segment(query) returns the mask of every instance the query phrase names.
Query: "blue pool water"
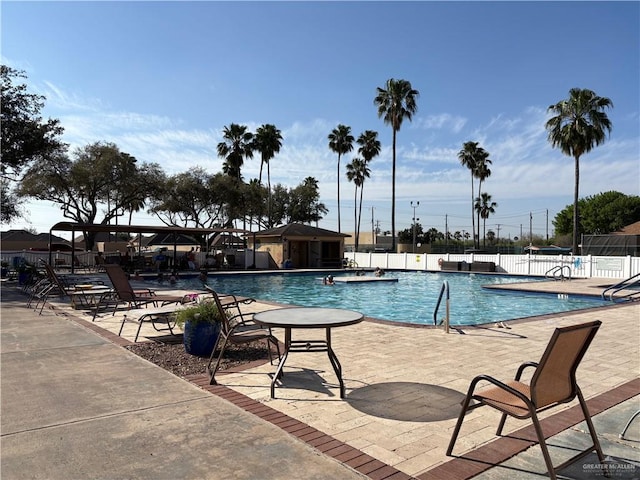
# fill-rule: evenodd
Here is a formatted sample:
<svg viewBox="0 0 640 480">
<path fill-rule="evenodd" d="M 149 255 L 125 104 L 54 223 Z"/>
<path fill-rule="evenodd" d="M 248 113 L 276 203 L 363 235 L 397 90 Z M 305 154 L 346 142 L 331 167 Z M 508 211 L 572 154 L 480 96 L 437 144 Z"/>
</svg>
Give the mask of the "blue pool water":
<svg viewBox="0 0 640 480">
<path fill-rule="evenodd" d="M 217 291 L 292 305 L 345 308 L 359 311 L 370 317 L 386 320 L 432 325 L 434 311 L 442 284 L 446 279 L 450 289 L 450 324 L 456 325 L 482 324 L 550 313 L 556 313 L 605 305 L 599 298 L 575 296 L 560 298 L 556 295 L 530 294 L 482 289 L 482 286 L 517 282 L 542 280 L 528 277 L 428 273 L 424 272 L 387 272 L 386 277 L 398 278 L 398 282 L 342 283 L 338 282 L 332 286 L 322 285 L 322 273 L 310 274 L 210 275 L 206 283 Z M 188 287 L 199 288 L 202 284 L 194 279 L 179 281 L 188 283 Z M 437 318 L 441 321 L 445 315 L 445 303 L 443 299 Z"/>
</svg>

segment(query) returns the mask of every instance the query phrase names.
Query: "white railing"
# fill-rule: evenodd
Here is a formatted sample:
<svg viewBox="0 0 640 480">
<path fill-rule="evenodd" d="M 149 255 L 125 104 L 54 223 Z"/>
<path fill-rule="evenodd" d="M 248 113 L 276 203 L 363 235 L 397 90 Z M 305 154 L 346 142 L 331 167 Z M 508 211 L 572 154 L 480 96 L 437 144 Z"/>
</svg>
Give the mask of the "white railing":
<svg viewBox="0 0 640 480">
<path fill-rule="evenodd" d="M 598 278 L 625 279 L 640 273 L 640 257 L 627 256 L 623 257 L 601 256 L 544 255 L 468 254 L 424 254 L 404 253 L 400 254 L 384 253 L 363 253 L 347 252 L 344 257 L 348 260 L 354 260 L 360 268 L 379 268 L 392 270 L 441 271 L 439 261 L 454 262 L 491 262 L 495 263 L 497 273 L 517 275 L 543 276 L 551 269 L 558 266 L 568 266 L 571 272 L 571 278 Z"/>
</svg>

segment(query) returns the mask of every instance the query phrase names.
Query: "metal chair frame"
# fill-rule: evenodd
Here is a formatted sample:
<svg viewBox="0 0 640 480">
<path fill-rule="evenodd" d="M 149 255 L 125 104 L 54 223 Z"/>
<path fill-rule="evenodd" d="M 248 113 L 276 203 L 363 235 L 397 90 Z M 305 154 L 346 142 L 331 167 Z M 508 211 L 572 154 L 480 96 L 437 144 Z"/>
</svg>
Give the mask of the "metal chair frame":
<svg viewBox="0 0 640 480">
<path fill-rule="evenodd" d="M 252 321 L 252 314 L 241 312 L 240 303 L 248 304 L 256 301 L 250 298 L 240 299 L 233 295 L 219 295 L 207 285 L 203 286 L 212 296 L 216 303 L 220 313 L 224 319 L 209 360 L 207 367 L 211 386 L 216 384 L 215 375 L 218 370 L 225 351 L 229 343 L 239 344 L 262 340 L 266 341 L 270 361 L 273 365 L 271 345 L 275 346 L 279 360 L 281 356 L 278 339 L 272 334 L 271 330 L 259 326 Z M 215 363 L 213 369 L 211 366 L 215 358 Z M 216 350 L 218 350 L 218 354 L 216 358 Z"/>
<path fill-rule="evenodd" d="M 514 380 L 505 383 L 487 375 L 476 376 L 471 383 L 446 452 L 447 456 L 452 456 L 452 452 L 463 422 L 466 412 L 485 405 L 503 412 L 495 435 L 501 436 L 508 415 L 520 419 L 531 418 L 550 478 L 556 480 L 557 471 L 592 452 L 596 452 L 600 462 L 604 464 L 604 456 L 583 395 L 576 381 L 575 372 L 598 329 L 601 324 L 600 320 L 556 329 L 540 361 L 523 363 L 518 369 Z M 556 467 L 553 465 L 538 416 L 540 412 L 573 401 L 577 396 L 593 443 L 586 449 Z M 529 367 L 536 368 L 529 385 L 520 381 L 524 372 Z M 494 386 L 474 393 L 479 382 L 490 382 Z M 566 359 L 559 376 L 554 374 L 555 363 Z M 574 335 L 575 344 L 568 343 Z M 479 403 L 470 405 L 472 399 Z"/>
</svg>

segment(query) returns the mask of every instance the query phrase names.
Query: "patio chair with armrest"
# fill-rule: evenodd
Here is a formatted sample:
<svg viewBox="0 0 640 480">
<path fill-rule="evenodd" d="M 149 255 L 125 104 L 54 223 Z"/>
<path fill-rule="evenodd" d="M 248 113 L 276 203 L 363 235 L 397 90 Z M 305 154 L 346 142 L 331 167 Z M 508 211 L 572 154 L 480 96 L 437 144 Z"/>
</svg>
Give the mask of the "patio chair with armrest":
<svg viewBox="0 0 640 480">
<path fill-rule="evenodd" d="M 582 324 L 558 328 L 554 332 L 540 362 L 526 362 L 519 367 L 514 380 L 505 383 L 487 375 L 479 375 L 472 380 L 446 453 L 450 457 L 467 411 L 486 405 L 502 412 L 496 435 L 501 436 L 507 416 L 522 419 L 531 418 L 540 446 L 550 478 L 555 480 L 557 471 L 592 452 L 596 452 L 600 462 L 604 463 L 604 456 L 582 393 L 576 381 L 576 370 L 601 324 L 600 320 Z M 557 467 L 553 465 L 538 416 L 539 412 L 573 401 L 577 396 L 592 440 L 591 445 Z M 521 381 L 522 374 L 528 367 L 535 368 L 528 385 Z M 494 384 L 475 393 L 477 384 L 484 381 Z M 479 402 L 470 406 L 471 400 Z"/>
<path fill-rule="evenodd" d="M 250 298 L 240 299 L 232 295 L 219 295 L 207 285 L 203 287 L 211 294 L 221 314 L 222 322 L 219 334 L 210 357 L 207 367 L 211 385 L 216 384 L 215 377 L 228 344 L 242 344 L 256 341 L 265 340 L 271 364 L 273 364 L 273 359 L 271 345 L 275 346 L 278 357 L 280 359 L 280 352 L 278 340 L 272 333 L 270 329 L 263 328 L 252 321 L 253 314 L 241 312 L 240 303 L 248 304 L 255 300 Z M 216 358 L 216 349 L 218 353 Z"/>
</svg>

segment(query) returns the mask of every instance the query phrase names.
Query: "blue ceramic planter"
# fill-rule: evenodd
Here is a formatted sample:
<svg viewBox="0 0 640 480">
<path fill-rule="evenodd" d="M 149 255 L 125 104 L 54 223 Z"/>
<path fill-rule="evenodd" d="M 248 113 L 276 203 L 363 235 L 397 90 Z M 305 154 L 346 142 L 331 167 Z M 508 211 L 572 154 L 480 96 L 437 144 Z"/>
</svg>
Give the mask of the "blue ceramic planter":
<svg viewBox="0 0 640 480">
<path fill-rule="evenodd" d="M 220 331 L 220 323 L 213 324 L 204 322 L 194 324 L 187 320 L 184 325 L 184 329 L 183 342 L 186 353 L 198 356 L 210 356 Z"/>
</svg>

